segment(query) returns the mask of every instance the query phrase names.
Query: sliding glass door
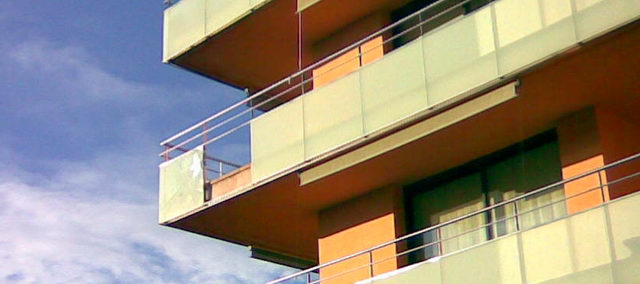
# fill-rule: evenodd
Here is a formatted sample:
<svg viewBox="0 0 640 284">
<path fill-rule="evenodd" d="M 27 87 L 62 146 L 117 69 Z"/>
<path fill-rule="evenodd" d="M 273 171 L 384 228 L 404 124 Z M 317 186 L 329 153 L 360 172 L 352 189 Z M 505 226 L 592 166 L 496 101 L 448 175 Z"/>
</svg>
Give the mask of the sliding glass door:
<svg viewBox="0 0 640 284">
<path fill-rule="evenodd" d="M 519 144 L 466 165 L 414 184 L 407 189 L 408 217 L 409 231 L 415 231 L 446 222 L 456 218 L 515 197 L 557 181 L 561 179 L 561 167 L 559 159 L 558 144 L 555 135 L 547 134 L 529 142 Z M 520 229 L 533 227 L 556 219 L 566 214 L 563 189 L 559 187 L 525 198 L 513 204 L 509 204 L 444 226 L 419 236 L 419 240 L 415 240 L 409 245 L 417 249 L 412 262 L 454 252 L 483 242 L 490 239 L 512 233 Z"/>
</svg>

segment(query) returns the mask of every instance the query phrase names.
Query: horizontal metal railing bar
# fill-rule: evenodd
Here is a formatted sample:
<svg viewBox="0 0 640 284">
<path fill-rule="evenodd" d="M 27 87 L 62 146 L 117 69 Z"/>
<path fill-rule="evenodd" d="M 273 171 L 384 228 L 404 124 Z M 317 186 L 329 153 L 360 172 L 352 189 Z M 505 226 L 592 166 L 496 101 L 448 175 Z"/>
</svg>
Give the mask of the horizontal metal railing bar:
<svg viewBox="0 0 640 284">
<path fill-rule="evenodd" d="M 251 101 L 280 86 L 285 83 L 289 83 L 294 79 L 303 74 L 342 55 L 342 54 L 359 46 L 371 39 L 382 34 L 387 31 L 432 8 L 443 3 L 446 0 L 441 0 L 427 6 L 400 20 L 374 33 L 327 57 L 283 79 L 255 94 L 250 96 L 231 106 L 176 134 L 160 143 L 163 146 L 201 127 L 215 119 Z M 402 32 L 374 47 L 370 48 L 367 52 L 380 47 L 401 36 L 465 4 L 472 0 L 464 0 L 451 6 L 443 11 L 423 20 Z M 331 71 L 331 69 L 319 75 L 303 81 L 283 92 L 269 98 L 269 101 L 279 97 L 289 91 L 305 84 L 320 76 L 325 74 Z M 186 142 L 182 142 L 176 146 L 183 146 L 209 132 L 208 131 L 194 135 Z M 264 104 L 248 107 L 245 113 L 256 109 Z M 161 156 L 176 149 L 172 147 L 162 152 Z M 237 118 L 238 115 L 232 119 L 229 119 L 213 127 L 218 129 L 219 125 Z M 359 57 L 363 54 L 358 54 L 355 58 Z M 331 68 L 333 69 L 339 66 Z"/>
<path fill-rule="evenodd" d="M 266 104 L 276 99 L 299 86 L 294 86 L 274 96 L 271 96 L 257 104 L 248 108 L 237 114 L 211 127 L 196 135 L 191 137 L 184 141 L 180 142 L 177 146 L 183 146 L 201 137 L 206 134 L 207 134 L 216 129 L 223 126 L 228 123 L 236 119 L 257 109 L 261 106 Z M 158 155 L 162 156 L 176 149 L 171 147 Z M 169 145 L 168 143 L 164 145 Z"/>
<path fill-rule="evenodd" d="M 213 157 L 205 154 L 204 157 L 205 159 L 213 161 L 227 165 L 232 167 L 239 168 L 243 166 L 241 165 L 236 164 L 232 162 L 231 162 L 218 158 Z M 190 151 L 181 147 L 179 148 L 175 148 L 175 150 L 180 151 L 184 153 Z M 169 145 L 170 144 L 166 145 L 169 146 Z"/>
<path fill-rule="evenodd" d="M 561 181 L 556 182 L 529 192 L 506 201 L 500 202 L 477 211 L 469 213 L 445 222 L 417 231 L 388 242 L 383 243 L 362 251 L 351 254 L 346 256 L 296 273 L 267 283 L 268 284 L 273 284 L 292 279 L 310 272 L 356 257 L 396 243 L 424 233 L 430 231 L 443 227 L 479 214 L 485 213 L 501 206 L 518 201 L 547 190 L 588 176 L 617 166 L 639 158 L 640 158 L 640 153 L 635 154 L 611 163 L 607 165 L 600 167 Z"/>
<path fill-rule="evenodd" d="M 205 168 L 208 172 L 209 171 L 217 173 L 226 173 L 224 171 L 220 172 L 220 171 L 221 170 L 217 169 L 207 167 Z"/>
<path fill-rule="evenodd" d="M 221 134 L 205 142 L 200 145 L 204 146 L 208 145 L 225 137 L 244 127 L 248 126 L 251 122 L 250 120 L 249 120 Z"/>
</svg>

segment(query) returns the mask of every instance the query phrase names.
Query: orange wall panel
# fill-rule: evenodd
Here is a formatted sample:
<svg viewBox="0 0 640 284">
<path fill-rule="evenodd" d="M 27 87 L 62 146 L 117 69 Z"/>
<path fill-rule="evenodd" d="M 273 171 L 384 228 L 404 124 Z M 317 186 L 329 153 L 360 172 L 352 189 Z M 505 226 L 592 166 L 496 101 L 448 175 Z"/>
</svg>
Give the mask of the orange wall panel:
<svg viewBox="0 0 640 284">
<path fill-rule="evenodd" d="M 326 85 L 358 69 L 360 66 L 359 49 L 356 48 L 336 58 L 313 70 L 313 87 L 316 88 Z"/>
<path fill-rule="evenodd" d="M 602 171 L 598 173 L 587 176 L 568 183 L 564 185 L 565 196 L 571 198 L 566 201 L 567 207 L 567 212 L 571 214 L 592 208 L 602 203 L 608 196 L 606 187 L 601 187 L 602 184 L 606 184 L 606 173 Z M 604 160 L 603 155 L 598 155 L 586 160 L 569 165 L 564 166 L 562 170 L 563 178 L 565 179 L 573 177 L 594 169 L 604 166 Z"/>
<path fill-rule="evenodd" d="M 230 192 L 243 188 L 251 183 L 251 174 L 250 165 L 249 165 L 232 172 L 218 179 L 211 181 L 213 198 L 219 197 L 224 195 Z"/>
<path fill-rule="evenodd" d="M 363 66 L 373 62 L 380 58 L 384 57 L 384 39 L 382 36 L 378 36 L 364 43 L 360 47 L 360 51 L 362 55 L 361 61 L 361 65 Z"/>
<path fill-rule="evenodd" d="M 391 187 L 376 191 L 329 209 L 323 210 L 319 215 L 320 226 L 319 251 L 319 259 L 321 264 L 374 246 L 397 238 L 402 232 L 398 231 L 402 221 L 400 189 Z M 329 279 L 321 283 L 351 283 L 397 269 L 398 263 L 394 256 L 397 250 L 394 244 L 375 251 L 370 254 L 363 255 L 322 269 L 320 273 L 321 279 Z M 376 264 L 371 267 L 369 265 L 371 259 Z"/>
<path fill-rule="evenodd" d="M 563 178 L 570 178 L 640 152 L 640 126 L 635 123 L 624 118 L 620 114 L 604 106 L 598 105 L 575 113 L 560 121 L 557 128 L 560 144 L 561 159 L 563 167 Z M 565 184 L 565 195 L 569 197 L 579 195 L 567 200 L 567 209 L 570 214 L 591 208 L 606 201 L 640 190 L 640 178 L 632 179 L 609 186 L 600 186 L 633 173 L 640 171 L 640 161 L 635 161 L 585 177 L 569 183 Z"/>
<path fill-rule="evenodd" d="M 384 55 L 383 36 L 382 35 L 372 39 L 319 67 L 313 70 L 313 87 L 317 88 L 336 80 L 358 69 L 359 67 L 372 62 L 380 58 Z M 339 32 L 312 44 L 312 49 L 315 56 L 316 60 L 320 60 L 358 41 L 377 30 L 385 26 L 389 20 L 387 14 L 381 13 L 373 14 L 358 20 L 344 28 Z"/>
<path fill-rule="evenodd" d="M 595 114 L 593 108 L 589 108 L 573 114 L 565 118 L 560 121 L 557 128 L 560 150 L 560 157 L 563 168 L 562 171 L 563 179 L 567 179 L 597 168 L 602 167 L 604 163 Z M 601 182 L 606 182 L 603 175 L 594 174 L 566 184 L 564 185 L 565 196 L 570 198 L 566 200 L 567 212 L 570 214 L 582 211 L 597 206 L 603 202 L 603 196 L 607 196 L 607 193 L 600 190 Z"/>
</svg>

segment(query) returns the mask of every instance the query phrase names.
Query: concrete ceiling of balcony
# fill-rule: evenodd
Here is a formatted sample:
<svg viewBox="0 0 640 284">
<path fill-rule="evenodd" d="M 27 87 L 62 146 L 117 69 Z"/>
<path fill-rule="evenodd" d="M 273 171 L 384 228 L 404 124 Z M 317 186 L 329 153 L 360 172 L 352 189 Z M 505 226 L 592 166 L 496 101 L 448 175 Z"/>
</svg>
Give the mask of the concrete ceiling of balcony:
<svg viewBox="0 0 640 284">
<path fill-rule="evenodd" d="M 298 26 L 299 16 L 296 12 L 297 0 L 273 0 L 223 31 L 213 36 L 184 54 L 174 59 L 172 63 L 202 75 L 242 89 L 248 88 L 251 93 L 261 90 L 299 70 L 298 59 Z M 405 3 L 409 0 L 367 0 L 365 6 L 361 0 L 325 0 L 301 12 L 303 26 L 302 31 L 303 45 L 301 57 L 305 66 L 317 60 L 310 53 L 308 46 L 327 37 L 358 19 L 362 18 L 377 11 L 388 11 Z M 375 31 L 371 30 L 367 34 Z"/>
<path fill-rule="evenodd" d="M 411 143 L 309 184 L 301 187 L 296 172 L 268 184 L 207 208 L 198 213 L 171 224 L 175 227 L 245 245 L 254 245 L 308 259 L 317 259 L 318 222 L 316 217 L 317 211 L 350 199 L 377 188 L 390 185 L 405 185 L 516 143 L 528 137 L 553 128 L 559 119 L 569 114 L 593 105 L 606 106 L 627 120 L 640 125 L 640 53 L 640 24 L 637 24 L 571 51 L 565 56 L 520 76 L 521 85 L 517 98 Z"/>
</svg>

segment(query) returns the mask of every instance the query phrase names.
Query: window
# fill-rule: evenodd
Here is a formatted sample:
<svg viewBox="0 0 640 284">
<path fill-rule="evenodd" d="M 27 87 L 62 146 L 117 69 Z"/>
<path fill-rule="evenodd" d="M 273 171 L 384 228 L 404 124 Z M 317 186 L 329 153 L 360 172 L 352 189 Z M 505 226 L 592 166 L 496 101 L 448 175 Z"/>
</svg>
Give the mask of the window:
<svg viewBox="0 0 640 284">
<path fill-rule="evenodd" d="M 524 142 L 465 165 L 427 179 L 407 187 L 408 228 L 411 232 L 439 224 L 512 198 L 562 179 L 557 138 L 553 132 L 543 134 Z M 442 227 L 421 235 L 414 240 L 409 245 L 415 248 L 425 246 L 410 256 L 412 262 L 418 261 L 449 253 L 478 244 L 490 239 L 542 224 L 566 215 L 565 202 L 558 202 L 564 199 L 564 190 L 559 187 L 492 210 Z"/>
</svg>

